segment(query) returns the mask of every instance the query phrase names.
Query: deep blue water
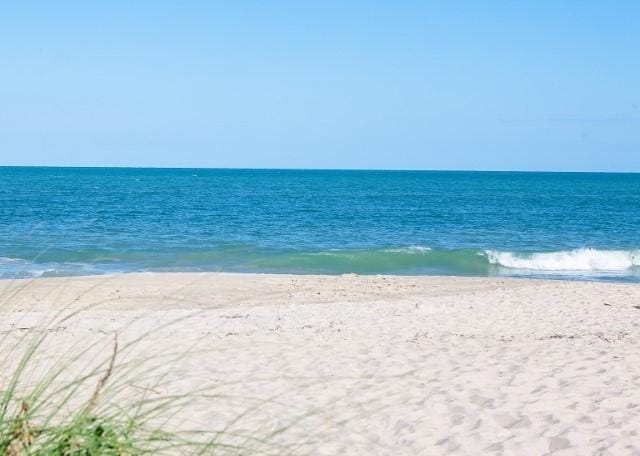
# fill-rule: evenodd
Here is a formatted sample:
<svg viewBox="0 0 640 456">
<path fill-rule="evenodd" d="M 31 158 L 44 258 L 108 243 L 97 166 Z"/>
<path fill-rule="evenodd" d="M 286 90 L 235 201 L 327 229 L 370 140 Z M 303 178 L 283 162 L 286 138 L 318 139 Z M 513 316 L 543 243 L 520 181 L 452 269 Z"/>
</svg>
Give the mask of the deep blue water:
<svg viewBox="0 0 640 456">
<path fill-rule="evenodd" d="M 357 273 L 487 275 L 512 275 L 640 281 L 640 174 L 363 171 L 64 168 L 5 168 L 0 168 L 0 277 L 48 276 L 140 271 L 234 271 L 304 273 Z"/>
</svg>

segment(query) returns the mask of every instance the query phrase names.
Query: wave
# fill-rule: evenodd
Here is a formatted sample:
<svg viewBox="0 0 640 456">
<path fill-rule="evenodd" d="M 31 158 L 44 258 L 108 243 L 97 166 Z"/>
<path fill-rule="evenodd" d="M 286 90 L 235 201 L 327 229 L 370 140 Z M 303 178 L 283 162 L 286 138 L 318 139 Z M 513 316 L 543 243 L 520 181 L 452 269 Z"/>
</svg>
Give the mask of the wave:
<svg viewBox="0 0 640 456">
<path fill-rule="evenodd" d="M 0 257 L 0 265 L 9 264 L 14 264 L 16 263 L 26 261 L 24 260 L 19 258 L 5 257 Z"/>
<path fill-rule="evenodd" d="M 395 253 L 401 253 L 418 254 L 434 250 L 432 248 L 416 245 L 406 247 L 396 248 L 385 249 L 386 252 Z"/>
<path fill-rule="evenodd" d="M 247 245 L 228 245 L 215 248 L 135 251 L 90 249 L 48 251 L 36 261 L 12 257 L 0 257 L 0 277 L 37 277 L 83 275 L 144 271 L 207 271 L 324 274 L 358 273 L 364 274 L 457 275 L 483 276 L 500 275 L 530 275 L 556 277 L 570 277 L 629 276 L 640 281 L 640 250 L 601 250 L 590 248 L 549 252 L 536 252 L 469 249 L 438 249 L 418 245 L 379 248 L 302 250 L 265 248 Z"/>
<path fill-rule="evenodd" d="M 7 278 L 29 278 L 52 277 L 58 277 L 102 274 L 107 272 L 89 262 L 85 263 L 63 261 L 57 262 L 29 260 L 22 258 L 4 257 L 0 257 L 0 279 Z"/>
<path fill-rule="evenodd" d="M 608 271 L 612 272 L 629 270 L 636 267 L 640 267 L 640 250 L 599 250 L 591 248 L 582 248 L 567 251 L 523 253 L 489 250 L 485 251 L 489 262 L 506 268 L 540 271 Z"/>
</svg>

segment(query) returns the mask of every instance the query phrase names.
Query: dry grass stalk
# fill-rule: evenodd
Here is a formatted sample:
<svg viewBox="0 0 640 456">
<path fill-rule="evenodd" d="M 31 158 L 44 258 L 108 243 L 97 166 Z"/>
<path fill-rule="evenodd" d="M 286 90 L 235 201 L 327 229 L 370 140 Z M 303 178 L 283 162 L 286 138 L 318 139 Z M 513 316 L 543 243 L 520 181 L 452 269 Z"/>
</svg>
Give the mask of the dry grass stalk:
<svg viewBox="0 0 640 456">
<path fill-rule="evenodd" d="M 33 442 L 35 434 L 35 430 L 31 426 L 28 419 L 29 407 L 28 402 L 22 401 L 20 416 L 16 424 L 12 439 L 7 449 L 7 456 L 19 456 L 23 454 L 24 450 L 28 448 Z"/>
<path fill-rule="evenodd" d="M 98 402 L 99 396 L 106 383 L 111 376 L 113 372 L 116 358 L 118 350 L 118 343 L 117 332 L 114 335 L 114 343 L 113 348 L 112 355 L 110 359 L 108 367 L 104 375 L 100 378 L 92 395 L 87 404 L 86 413 L 90 413 L 90 411 L 94 409 Z"/>
</svg>

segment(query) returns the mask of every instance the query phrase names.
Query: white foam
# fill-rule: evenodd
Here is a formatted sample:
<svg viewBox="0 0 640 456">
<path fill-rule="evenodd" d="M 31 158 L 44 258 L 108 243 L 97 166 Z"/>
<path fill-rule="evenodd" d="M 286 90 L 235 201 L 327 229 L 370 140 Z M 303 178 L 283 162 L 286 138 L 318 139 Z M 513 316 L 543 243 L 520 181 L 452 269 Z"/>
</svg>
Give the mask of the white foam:
<svg viewBox="0 0 640 456">
<path fill-rule="evenodd" d="M 427 252 L 432 250 L 431 248 L 417 245 L 413 245 L 411 246 L 410 246 L 399 248 L 386 249 L 385 252 L 392 253 L 422 253 Z"/>
<path fill-rule="evenodd" d="M 20 259 L 16 258 L 4 257 L 0 257 L 0 264 L 5 264 L 21 262 L 25 262 L 25 260 Z"/>
<path fill-rule="evenodd" d="M 575 250 L 526 254 L 520 254 L 490 250 L 485 252 L 490 263 L 508 268 L 547 271 L 624 271 L 636 267 L 640 267 L 640 250 L 600 250 L 589 248 L 583 248 Z"/>
</svg>

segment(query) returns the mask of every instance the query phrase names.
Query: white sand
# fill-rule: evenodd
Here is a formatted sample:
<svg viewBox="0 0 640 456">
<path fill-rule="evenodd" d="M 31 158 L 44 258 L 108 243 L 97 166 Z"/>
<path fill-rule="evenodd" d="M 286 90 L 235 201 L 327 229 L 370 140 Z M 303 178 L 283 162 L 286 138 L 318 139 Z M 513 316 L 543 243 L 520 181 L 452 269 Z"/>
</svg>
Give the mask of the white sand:
<svg viewBox="0 0 640 456">
<path fill-rule="evenodd" d="M 66 345 L 84 345 L 117 329 L 121 341 L 186 315 L 191 317 L 152 333 L 139 345 L 137 355 L 190 351 L 172 364 L 167 382 L 152 389 L 159 396 L 209 386 L 234 397 L 203 398 L 171 418 L 172 427 L 218 429 L 246 408 L 256 407 L 232 426 L 245 431 L 257 426 L 261 433 L 283 424 L 291 427 L 271 439 L 296 453 L 315 454 L 582 454 L 624 455 L 640 453 L 640 285 L 475 278 L 257 275 L 229 274 L 132 274 L 123 276 L 0 282 L 3 334 L 17 337 L 25 332 L 43 330 L 43 320 L 57 310 L 93 306 L 69 320 L 49 328 L 42 363 L 53 362 Z M 149 380 L 141 378 L 139 388 L 149 386 Z M 288 446 L 306 442 L 300 449 Z M 256 406 L 259 399 L 270 399 Z"/>
</svg>

